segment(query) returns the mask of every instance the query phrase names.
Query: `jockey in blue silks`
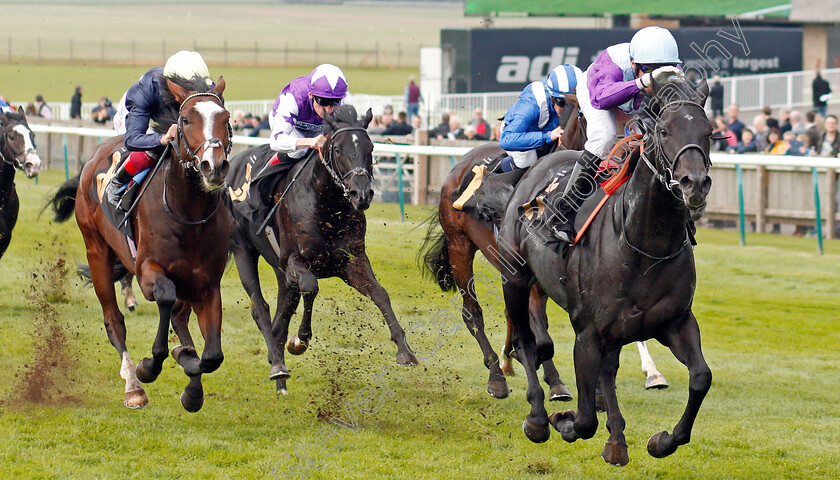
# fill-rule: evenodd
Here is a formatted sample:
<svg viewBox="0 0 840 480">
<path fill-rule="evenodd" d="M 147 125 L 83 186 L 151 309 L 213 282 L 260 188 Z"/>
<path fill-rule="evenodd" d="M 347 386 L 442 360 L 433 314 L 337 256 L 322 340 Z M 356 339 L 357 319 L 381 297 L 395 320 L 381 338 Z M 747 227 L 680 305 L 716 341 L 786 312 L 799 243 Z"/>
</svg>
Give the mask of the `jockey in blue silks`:
<svg viewBox="0 0 840 480">
<path fill-rule="evenodd" d="M 323 127 L 323 118 L 337 107 L 348 94 L 348 82 L 341 69 L 332 64 L 321 64 L 308 75 L 298 77 L 284 87 L 273 106 L 269 118 L 271 130 L 270 141 L 270 148 L 279 153 L 278 157 L 286 156 L 292 159 L 302 159 L 310 148 L 321 149 L 327 140 L 322 133 Z"/>
<path fill-rule="evenodd" d="M 653 82 L 661 83 L 671 76 L 682 75 L 682 71 L 675 66 L 680 64 L 677 44 L 671 33 L 666 29 L 658 27 L 646 27 L 636 32 L 629 43 L 623 43 L 611 46 L 602 52 L 584 74 L 586 80 L 578 85 L 577 98 L 584 117 L 587 122 L 587 139 L 582 153 L 575 166 L 564 190 L 557 189 L 546 196 L 546 202 L 554 207 L 548 224 L 553 236 L 565 242 L 572 243 L 576 235 L 574 227 L 575 216 L 583 201 L 595 191 L 594 176 L 602 159 L 606 158 L 615 140 L 616 132 L 616 122 L 619 112 L 634 114 L 641 112 L 645 93 L 651 93 Z"/>
<path fill-rule="evenodd" d="M 520 95 L 517 101 L 505 114 L 499 141 L 500 145 L 510 155 L 501 162 L 501 170 L 506 172 L 529 167 L 535 163 L 538 158 L 538 149 L 559 139 L 563 131 L 559 118 L 566 105 L 565 95 L 574 94 L 577 86 L 584 78 L 580 69 L 571 65 L 559 65 L 552 70 L 545 81 L 536 81 L 527 86 Z"/>
</svg>

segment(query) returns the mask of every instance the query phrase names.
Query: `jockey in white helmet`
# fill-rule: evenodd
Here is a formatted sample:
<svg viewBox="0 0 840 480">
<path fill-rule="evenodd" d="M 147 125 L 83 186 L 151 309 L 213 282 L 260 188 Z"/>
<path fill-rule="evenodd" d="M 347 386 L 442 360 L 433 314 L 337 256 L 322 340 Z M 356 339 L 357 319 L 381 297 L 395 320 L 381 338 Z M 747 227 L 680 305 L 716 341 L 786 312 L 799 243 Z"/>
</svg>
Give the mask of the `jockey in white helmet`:
<svg viewBox="0 0 840 480">
<path fill-rule="evenodd" d="M 564 130 L 560 124 L 560 117 L 566 107 L 565 95 L 574 93 L 579 84 L 584 80 L 583 74 L 579 68 L 571 65 L 560 65 L 551 70 L 545 81 L 536 81 L 527 86 L 520 95 L 517 101 L 505 114 L 499 141 L 500 145 L 510 156 L 502 161 L 501 170 L 505 172 L 530 167 L 539 158 L 538 149 L 557 141 Z"/>
<path fill-rule="evenodd" d="M 587 139 L 582 153 L 573 170 L 565 189 L 561 192 L 557 188 L 545 198 L 551 204 L 553 213 L 548 223 L 553 236 L 571 244 L 576 234 L 574 227 L 575 215 L 585 199 L 595 191 L 594 175 L 602 159 L 606 157 L 615 140 L 618 111 L 628 114 L 639 113 L 642 109 L 642 101 L 646 93 L 652 93 L 653 82 L 661 82 L 673 75 L 681 75 L 682 71 L 676 67 L 680 62 L 677 44 L 671 33 L 666 29 L 658 27 L 646 27 L 636 32 L 630 42 L 610 46 L 602 52 L 584 74 L 586 79 L 577 87 L 577 98 L 587 124 Z"/>
</svg>

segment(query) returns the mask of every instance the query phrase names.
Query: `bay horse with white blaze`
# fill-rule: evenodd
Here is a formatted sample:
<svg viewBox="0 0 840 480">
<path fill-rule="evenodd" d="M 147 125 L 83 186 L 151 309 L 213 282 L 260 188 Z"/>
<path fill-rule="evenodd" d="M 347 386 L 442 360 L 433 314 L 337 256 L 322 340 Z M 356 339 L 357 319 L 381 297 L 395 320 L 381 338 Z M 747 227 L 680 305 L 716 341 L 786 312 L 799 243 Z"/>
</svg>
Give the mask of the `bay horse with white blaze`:
<svg viewBox="0 0 840 480">
<path fill-rule="evenodd" d="M 167 80 L 165 85 L 180 108 L 171 110 L 157 128 L 165 131 L 170 124 L 178 124 L 179 133 L 158 163 L 162 171 L 159 175 L 149 174 L 142 187 L 147 189 L 139 198 L 131 216 L 136 239 L 136 260 L 123 234 L 105 216 L 100 203 L 107 202 L 102 193 L 109 179 L 99 171 L 107 170 L 111 175 L 116 169 L 111 157 L 123 146 L 123 136 L 109 139 L 98 146 L 78 177 L 65 184 L 52 200 L 57 222 L 68 219 L 75 203 L 75 215 L 86 244 L 91 280 L 103 310 L 107 335 L 121 357 L 120 375 L 125 381 L 125 405 L 131 409 L 147 405 L 148 399 L 140 382 L 148 383 L 156 379 L 168 354 L 168 334 L 171 316 L 173 327 L 181 342 L 171 353 L 191 380 L 181 396 L 181 404 L 190 412 L 198 411 L 203 404 L 202 374 L 214 372 L 222 364 L 221 333 L 222 312 L 220 282 L 227 261 L 230 230 L 227 214 L 221 206 L 225 175 L 229 168 L 228 154 L 231 146 L 229 115 L 223 103 L 224 79 L 220 78 L 216 85 L 206 85 L 202 82 L 187 82 L 183 85 Z M 116 259 L 131 273 L 135 274 L 145 299 L 156 302 L 159 310 L 159 323 L 150 358 L 144 358 L 135 368 L 125 344 L 126 330 L 123 316 L 117 305 L 114 283 L 125 272 L 115 273 Z M 205 343 L 203 354 L 199 360 L 185 322 L 191 310 L 195 310 Z"/>
<path fill-rule="evenodd" d="M 672 435 L 662 431 L 649 439 L 648 452 L 655 457 L 665 457 L 690 440 L 691 430 L 700 406 L 711 385 L 711 373 L 702 355 L 698 325 L 691 310 L 696 280 L 693 252 L 686 229 L 687 214 L 697 221 L 702 216 L 711 184 L 709 152 L 712 128 L 703 108 L 710 89 L 704 80 L 696 89 L 679 76 L 667 83 L 655 85 L 649 108 L 656 125 L 646 125 L 643 147 L 629 159 L 632 177 L 614 192 L 581 240 L 563 257 L 543 242 L 534 226 L 520 212 L 521 207 L 537 196 L 558 172 L 574 162 L 576 153 L 559 152 L 537 164 L 520 181 L 504 209 L 498 240 L 509 247 L 500 251 L 506 261 L 517 269 L 504 285 L 505 302 L 514 327 L 513 336 L 518 358 L 527 371 L 529 387 L 526 395 L 532 409 L 522 425 L 527 437 L 536 443 L 548 440 L 550 422 L 567 442 L 593 437 L 598 427 L 595 404 L 595 388 L 599 383 L 605 398 L 609 438 L 601 456 L 612 465 L 625 465 L 629 460 L 624 434 L 625 423 L 617 403 L 615 381 L 621 347 L 631 342 L 653 338 L 670 348 L 679 361 L 687 365 L 690 374 L 688 404 Z M 553 355 L 553 345 L 547 331 L 529 322 L 530 283 L 536 280 L 549 296 L 568 312 L 576 335 L 574 354 L 579 410 L 547 415 L 544 406 L 544 394 L 536 375 L 537 366 Z"/>
<path fill-rule="evenodd" d="M 34 136 L 29 127 L 23 112 L 0 112 L 0 168 L 0 258 L 3 256 L 11 240 L 11 235 L 17 220 L 19 209 L 19 200 L 15 187 L 14 179 L 17 170 L 21 170 L 27 178 L 33 178 L 37 176 L 40 170 L 42 162 L 36 151 L 34 144 Z"/>
<path fill-rule="evenodd" d="M 231 239 L 231 247 L 242 284 L 252 303 L 252 315 L 266 341 L 270 370 L 269 379 L 275 379 L 278 393 L 287 394 L 286 381 L 291 374 L 284 361 L 284 343 L 291 354 L 300 355 L 305 351 L 312 336 L 311 319 L 314 300 L 318 292 L 318 278 L 337 277 L 373 301 L 380 310 L 390 331 L 391 339 L 397 346 L 396 363 L 405 366 L 417 364 L 417 360 L 408 347 L 404 332 L 393 311 L 388 293 L 376 279 L 365 251 L 366 218 L 364 212 L 369 207 L 373 194 L 371 187 L 373 146 L 366 129 L 372 118 L 371 110 L 360 120 L 353 105 L 341 105 L 325 118 L 324 134 L 327 138 L 322 152 L 312 151 L 292 166 L 285 176 L 274 186 L 271 195 L 276 204 L 263 232 L 259 232 L 253 220 L 245 217 L 233 205 L 233 200 L 227 202 L 234 227 Z M 272 266 L 278 283 L 277 305 L 273 321 L 261 290 L 257 268 L 261 256 Z M 265 160 L 274 154 L 266 145 L 245 150 L 232 159 L 232 172 L 236 172 L 249 158 Z M 298 333 L 287 340 L 290 320 L 302 297 L 304 301 L 304 312 Z M 231 187 L 231 199 L 236 195 Z"/>
</svg>

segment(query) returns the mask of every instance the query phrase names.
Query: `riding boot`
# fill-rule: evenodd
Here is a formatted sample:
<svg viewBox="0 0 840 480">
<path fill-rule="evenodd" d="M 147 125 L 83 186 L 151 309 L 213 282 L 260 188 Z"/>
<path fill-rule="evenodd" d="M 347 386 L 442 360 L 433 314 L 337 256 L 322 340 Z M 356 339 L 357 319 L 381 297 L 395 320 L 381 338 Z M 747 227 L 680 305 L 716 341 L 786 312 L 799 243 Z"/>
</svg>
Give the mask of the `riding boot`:
<svg viewBox="0 0 840 480">
<path fill-rule="evenodd" d="M 583 203 L 596 189 L 594 177 L 601 159 L 596 155 L 584 150 L 574 167 L 563 192 L 558 197 L 557 190 L 549 193 L 546 199 L 546 203 L 552 205 L 557 212 L 549 217 L 548 226 L 552 236 L 566 243 L 573 243 L 576 236 L 575 223 L 575 216 Z"/>
<path fill-rule="evenodd" d="M 106 186 L 105 191 L 105 196 L 108 202 L 116 208 L 120 208 L 120 200 L 121 196 L 117 193 L 119 189 L 128 183 L 132 176 L 125 167 L 125 162 L 117 171 Z"/>
</svg>

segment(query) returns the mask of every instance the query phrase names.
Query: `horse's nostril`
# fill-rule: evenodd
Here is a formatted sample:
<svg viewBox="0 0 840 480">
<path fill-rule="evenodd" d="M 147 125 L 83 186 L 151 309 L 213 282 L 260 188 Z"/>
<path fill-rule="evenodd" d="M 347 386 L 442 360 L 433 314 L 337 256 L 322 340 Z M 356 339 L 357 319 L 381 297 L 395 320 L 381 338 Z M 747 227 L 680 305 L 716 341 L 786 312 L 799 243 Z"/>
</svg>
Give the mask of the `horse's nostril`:
<svg viewBox="0 0 840 480">
<path fill-rule="evenodd" d="M 211 162 L 205 160 L 200 163 L 200 170 L 203 175 L 210 175 L 213 169 Z"/>
<path fill-rule="evenodd" d="M 221 176 L 226 177 L 230 167 L 230 162 L 226 160 L 225 160 L 220 168 L 220 174 Z"/>
<path fill-rule="evenodd" d="M 354 199 L 358 199 L 359 197 L 360 196 L 358 191 L 356 190 L 352 190 L 349 192 L 349 196 Z"/>
<path fill-rule="evenodd" d="M 712 184 L 712 180 L 708 176 L 703 180 L 702 184 L 701 189 L 704 195 L 707 195 L 710 191 Z"/>
<path fill-rule="evenodd" d="M 368 198 L 373 198 L 374 194 L 374 192 L 371 188 L 369 191 L 368 189 Z"/>
<path fill-rule="evenodd" d="M 692 189 L 693 183 L 689 176 L 685 176 L 680 179 L 679 184 L 680 184 L 680 188 L 685 191 L 689 191 Z"/>
</svg>

